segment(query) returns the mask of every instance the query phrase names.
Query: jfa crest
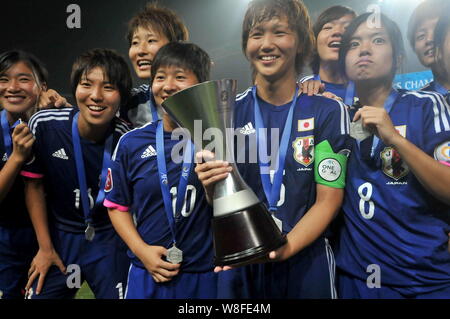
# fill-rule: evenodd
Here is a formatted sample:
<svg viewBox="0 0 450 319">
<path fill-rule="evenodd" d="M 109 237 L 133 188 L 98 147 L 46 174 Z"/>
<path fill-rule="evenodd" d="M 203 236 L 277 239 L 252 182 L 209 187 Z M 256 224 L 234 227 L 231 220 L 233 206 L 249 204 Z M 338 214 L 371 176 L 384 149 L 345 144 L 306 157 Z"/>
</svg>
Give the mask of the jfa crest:
<svg viewBox="0 0 450 319">
<path fill-rule="evenodd" d="M 106 179 L 104 191 L 106 192 L 110 192 L 113 188 L 112 172 L 110 168 L 108 168 L 107 179 Z"/>
<path fill-rule="evenodd" d="M 390 177 L 397 181 L 408 174 L 409 169 L 405 162 L 401 159 L 400 155 L 396 150 L 391 147 L 386 147 L 380 154 L 382 161 L 382 169 L 385 174 Z"/>
<path fill-rule="evenodd" d="M 296 138 L 292 144 L 292 146 L 294 150 L 294 159 L 299 163 L 305 166 L 309 166 L 314 160 L 314 137 L 312 136 L 308 136 L 306 137 L 300 137 Z"/>
</svg>

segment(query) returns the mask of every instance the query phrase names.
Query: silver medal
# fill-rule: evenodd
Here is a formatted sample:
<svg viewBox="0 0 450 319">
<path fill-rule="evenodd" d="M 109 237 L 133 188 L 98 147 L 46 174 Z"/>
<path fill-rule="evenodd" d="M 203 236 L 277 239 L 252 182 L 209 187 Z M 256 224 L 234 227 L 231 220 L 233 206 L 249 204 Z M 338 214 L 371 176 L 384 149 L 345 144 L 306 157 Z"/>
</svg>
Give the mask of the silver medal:
<svg viewBox="0 0 450 319">
<path fill-rule="evenodd" d="M 166 260 L 171 263 L 174 264 L 178 264 L 182 262 L 183 258 L 183 252 L 174 245 L 169 249 L 168 248 Z"/>
<path fill-rule="evenodd" d="M 350 124 L 350 136 L 355 139 L 359 141 L 360 141 L 364 140 L 372 135 L 373 134 L 362 126 L 362 121 L 360 118 L 358 121 L 352 122 Z"/>
<path fill-rule="evenodd" d="M 86 240 L 91 241 L 92 241 L 95 235 L 95 231 L 94 227 L 90 224 L 89 223 L 85 231 L 85 236 Z"/>
</svg>

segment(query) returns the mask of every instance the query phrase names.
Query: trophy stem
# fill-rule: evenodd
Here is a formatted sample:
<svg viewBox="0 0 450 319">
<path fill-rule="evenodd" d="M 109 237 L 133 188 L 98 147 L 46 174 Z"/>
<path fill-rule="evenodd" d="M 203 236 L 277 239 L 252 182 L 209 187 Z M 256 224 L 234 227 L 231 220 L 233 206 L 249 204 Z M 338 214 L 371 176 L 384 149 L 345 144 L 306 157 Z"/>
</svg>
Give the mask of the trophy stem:
<svg viewBox="0 0 450 319">
<path fill-rule="evenodd" d="M 216 258 L 214 262 L 218 265 L 236 265 L 247 263 L 266 255 L 286 242 L 285 237 L 275 223 L 270 213 L 242 178 L 234 161 L 233 113 L 235 104 L 236 92 L 236 81 L 228 79 L 201 83 L 176 93 L 162 103 L 162 107 L 177 124 L 188 131 L 195 144 L 204 147 L 203 143 L 206 130 L 217 128 L 221 132 L 219 140 L 221 145 L 215 152 L 218 159 L 228 160 L 233 168 L 227 178 L 215 184 L 213 203 L 214 216 L 212 222 Z M 201 139 L 196 141 L 198 134 Z"/>
</svg>

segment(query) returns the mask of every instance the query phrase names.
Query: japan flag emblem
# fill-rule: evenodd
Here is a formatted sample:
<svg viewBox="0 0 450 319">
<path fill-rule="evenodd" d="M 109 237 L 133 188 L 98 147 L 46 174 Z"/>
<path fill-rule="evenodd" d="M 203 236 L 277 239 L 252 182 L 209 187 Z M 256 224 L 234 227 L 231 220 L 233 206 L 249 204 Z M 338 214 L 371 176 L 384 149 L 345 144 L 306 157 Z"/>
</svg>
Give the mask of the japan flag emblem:
<svg viewBox="0 0 450 319">
<path fill-rule="evenodd" d="M 110 192 L 113 188 L 112 172 L 110 168 L 108 168 L 107 178 L 106 179 L 104 191 L 106 192 Z"/>
<path fill-rule="evenodd" d="M 314 117 L 312 118 L 302 120 L 298 120 L 298 131 L 300 132 L 304 132 L 314 130 Z"/>
</svg>

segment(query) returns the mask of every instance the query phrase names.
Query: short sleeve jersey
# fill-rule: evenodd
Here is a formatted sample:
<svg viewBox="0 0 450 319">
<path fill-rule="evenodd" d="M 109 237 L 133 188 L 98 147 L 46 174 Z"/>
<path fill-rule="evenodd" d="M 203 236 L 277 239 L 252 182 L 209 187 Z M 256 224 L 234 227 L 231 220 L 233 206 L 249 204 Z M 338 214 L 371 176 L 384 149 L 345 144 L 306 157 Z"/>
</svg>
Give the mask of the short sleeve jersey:
<svg viewBox="0 0 450 319">
<path fill-rule="evenodd" d="M 158 120 L 159 118 L 155 119 L 153 118 L 154 110 L 156 110 L 156 104 L 153 97 L 150 86 L 145 83 L 137 88 L 133 88 L 131 94 L 132 96 L 126 107 L 122 107 L 120 110 L 120 117 L 135 127 L 140 127 L 147 123 Z"/>
<path fill-rule="evenodd" d="M 366 271 L 370 265 L 378 265 L 381 272 L 381 284 L 397 287 L 405 295 L 433 291 L 450 285 L 450 254 L 447 250 L 450 227 L 450 209 L 436 199 L 422 186 L 395 149 L 386 145 L 380 140 L 371 157 L 372 140 L 369 138 L 359 144 L 353 139 L 353 150 L 348 165 L 348 171 L 343 208 L 345 220 L 337 253 L 337 264 L 340 269 L 349 274 L 365 281 L 371 273 Z M 450 164 L 450 109 L 441 94 L 409 91 L 399 93 L 389 114 L 393 124 L 399 133 L 427 154 L 442 162 Z"/>
<path fill-rule="evenodd" d="M 86 228 L 84 214 L 81 206 L 80 191 L 76 168 L 72 138 L 72 124 L 74 115 L 79 111 L 75 108 L 57 110 L 46 110 L 36 113 L 30 120 L 30 128 L 36 138 L 34 149 L 35 158 L 33 162 L 23 167 L 22 175 L 31 178 L 43 178 L 49 214 L 58 229 L 69 232 L 82 233 Z M 86 180 L 93 221 L 92 225 L 97 230 L 107 229 L 112 227 L 106 208 L 102 204 L 94 205 L 98 194 L 102 169 L 103 155 L 105 147 L 104 143 L 95 143 L 80 137 L 85 169 Z M 113 134 L 113 148 L 121 136 L 130 129 L 123 121 L 115 117 L 108 134 Z"/>
<path fill-rule="evenodd" d="M 137 229 L 140 235 L 147 244 L 161 246 L 168 248 L 172 246 L 173 238 L 165 208 L 159 178 L 157 156 L 157 152 L 161 152 L 156 146 L 156 130 L 158 122 L 153 122 L 132 131 L 122 137 L 116 149 L 110 172 L 111 187 L 106 196 L 105 205 L 134 215 Z M 211 229 L 212 208 L 207 203 L 202 185 L 197 178 L 192 166 L 185 195 L 184 203 L 181 211 L 175 213 L 175 236 L 176 246 L 183 251 L 183 260 L 181 268 L 183 272 L 196 272 L 211 271 L 213 267 L 213 247 Z M 183 163 L 172 160 L 172 150 L 179 141 L 171 139 L 171 133 L 164 131 L 164 154 L 166 161 L 168 180 L 174 208 Z M 140 260 L 129 251 L 132 263 L 140 267 L 144 267 Z"/>
<path fill-rule="evenodd" d="M 314 176 L 314 163 L 315 145 L 327 140 L 330 144 L 334 152 L 348 154 L 348 135 L 349 123 L 348 115 L 345 105 L 340 102 L 319 95 L 311 96 L 302 93 L 298 98 L 293 112 L 293 123 L 288 145 L 279 200 L 277 204 L 278 209 L 274 216 L 282 221 L 282 231 L 287 234 L 311 207 L 316 202 L 316 184 Z M 235 155 L 239 171 L 246 182 L 266 205 L 268 204 L 263 188 L 257 156 L 262 159 L 257 147 L 254 110 L 255 105 L 252 90 L 248 90 L 237 96 L 235 111 L 235 127 L 237 135 L 237 144 Z M 270 104 L 257 97 L 261 112 L 263 122 L 268 134 L 267 143 L 268 154 L 270 155 L 274 140 L 281 138 L 291 102 L 280 106 Z M 244 145 L 239 145 L 239 140 L 243 140 Z M 271 134 L 278 131 L 278 135 Z"/>
</svg>

